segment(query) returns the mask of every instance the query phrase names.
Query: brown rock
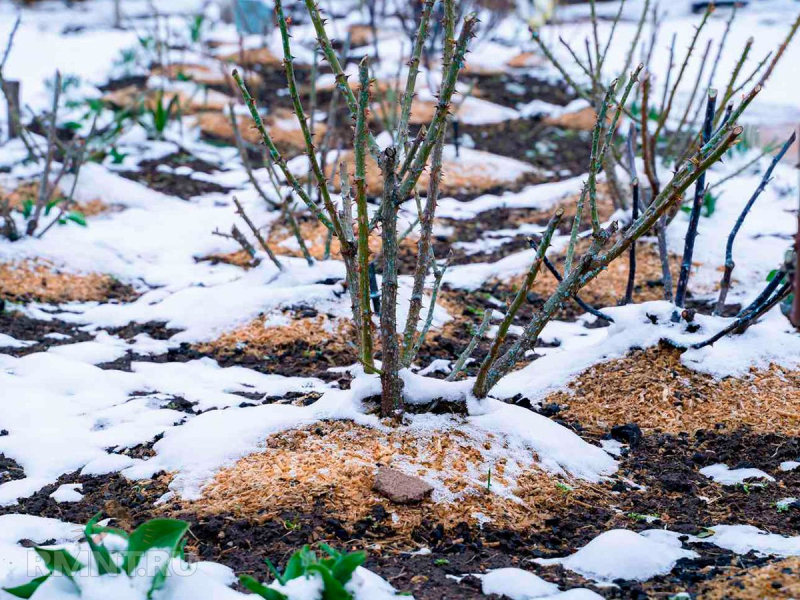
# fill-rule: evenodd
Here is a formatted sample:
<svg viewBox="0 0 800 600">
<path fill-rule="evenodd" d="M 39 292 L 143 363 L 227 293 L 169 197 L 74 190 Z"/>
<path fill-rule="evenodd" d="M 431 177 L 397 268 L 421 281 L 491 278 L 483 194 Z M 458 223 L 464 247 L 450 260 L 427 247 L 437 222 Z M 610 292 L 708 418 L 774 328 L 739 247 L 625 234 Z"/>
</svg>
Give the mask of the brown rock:
<svg viewBox="0 0 800 600">
<path fill-rule="evenodd" d="M 410 476 L 390 467 L 380 467 L 376 476 L 373 489 L 385 496 L 394 503 L 401 504 L 414 504 L 422 501 L 433 492 L 433 487 L 418 477 Z"/>
</svg>

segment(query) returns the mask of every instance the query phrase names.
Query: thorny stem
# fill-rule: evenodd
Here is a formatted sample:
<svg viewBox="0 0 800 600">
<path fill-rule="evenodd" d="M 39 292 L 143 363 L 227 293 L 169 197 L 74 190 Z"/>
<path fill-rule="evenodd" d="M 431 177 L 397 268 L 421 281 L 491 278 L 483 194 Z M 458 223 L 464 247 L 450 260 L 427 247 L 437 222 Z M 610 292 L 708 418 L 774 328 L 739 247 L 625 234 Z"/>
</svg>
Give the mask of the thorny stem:
<svg viewBox="0 0 800 600">
<path fill-rule="evenodd" d="M 358 104 L 355 95 L 348 84 L 346 76 L 335 51 L 325 30 L 323 21 L 318 6 L 314 0 L 304 0 L 317 36 L 318 42 L 334 74 L 337 86 L 343 95 L 353 118 L 357 118 Z M 381 160 L 381 151 L 371 132 L 367 132 L 367 142 L 370 153 L 379 165 Z"/>
<path fill-rule="evenodd" d="M 614 37 L 615 31 L 620 20 L 625 4 L 625 0 L 622 0 L 618 10 L 612 23 L 612 26 L 605 46 L 603 50 L 602 54 L 598 54 L 597 60 L 598 64 L 597 68 L 598 78 L 602 75 L 602 68 L 606 58 L 609 48 Z M 631 47 L 636 47 L 636 41 L 634 41 Z"/>
<path fill-rule="evenodd" d="M 766 156 L 774 152 L 775 148 L 772 144 L 770 144 L 754 158 L 731 174 L 716 181 L 707 188 L 709 192 L 719 187 L 729 181 L 737 177 L 759 162 Z"/>
<path fill-rule="evenodd" d="M 628 72 L 633 61 L 633 56 L 642 34 L 644 24 L 650 5 L 650 0 L 645 0 L 644 6 L 637 25 L 637 29 L 633 41 L 631 42 L 624 66 L 621 72 L 623 74 Z M 609 45 L 611 41 L 611 36 L 609 39 Z"/>
<path fill-rule="evenodd" d="M 674 84 L 669 95 L 669 99 L 666 105 L 662 107 L 662 112 L 657 123 L 654 139 L 657 139 L 667 120 L 671 111 L 674 98 L 701 32 L 705 26 L 710 16 L 714 9 L 714 4 L 710 2 L 700 23 L 696 28 L 695 33 L 690 44 L 683 62 L 681 66 Z"/>
<path fill-rule="evenodd" d="M 395 171 L 396 161 L 396 149 L 390 146 L 384 153 L 383 166 L 384 179 L 383 198 L 381 203 L 382 217 L 382 259 L 381 306 L 380 318 L 382 353 L 382 373 L 381 417 L 396 417 L 403 413 L 402 382 L 398 376 L 401 363 L 400 348 L 397 337 L 397 292 L 398 288 L 397 239 L 397 212 Z"/>
<path fill-rule="evenodd" d="M 664 153 L 665 156 L 671 156 L 671 151 L 676 141 L 680 138 L 688 118 L 689 113 L 692 107 L 699 88 L 713 40 L 709 39 L 702 59 L 700 62 L 700 68 L 693 88 L 683 114 L 674 134 L 670 138 Z"/>
<path fill-rule="evenodd" d="M 427 38 L 428 23 L 435 0 L 425 0 L 422 10 L 421 18 L 415 39 L 409 66 L 409 71 L 403 98 L 400 120 L 398 127 L 397 143 L 398 149 L 402 156 L 406 154 L 406 143 L 408 136 L 408 128 L 413 98 L 415 93 L 416 79 L 419 72 L 420 59 L 424 44 Z"/>
<path fill-rule="evenodd" d="M 655 160 L 651 150 L 655 150 L 651 144 L 648 128 L 648 122 L 650 82 L 649 72 L 643 79 L 642 84 L 642 109 L 641 122 L 642 144 L 642 151 L 645 173 L 647 177 L 652 191 L 653 197 L 657 196 L 660 190 L 660 186 L 655 169 Z"/>
<path fill-rule="evenodd" d="M 295 114 L 303 135 L 307 153 L 318 187 L 323 203 L 327 211 L 332 226 L 331 228 L 340 240 L 344 240 L 344 236 L 331 198 L 327 180 L 320 166 L 313 140 L 313 132 L 310 130 L 297 88 L 293 65 L 293 58 L 291 54 L 290 41 L 287 22 L 283 10 L 282 0 L 275 0 L 275 9 L 282 40 L 284 59 L 284 66 L 288 87 L 292 101 Z"/>
<path fill-rule="evenodd" d="M 238 70 L 234 69 L 232 75 L 238 86 L 262 139 L 268 150 L 273 163 L 277 165 L 292 188 L 321 223 L 329 228 L 333 227 L 331 222 L 305 191 L 302 185 L 291 171 L 268 133 L 261 117 L 255 105 L 255 101 L 250 94 Z"/>
<path fill-rule="evenodd" d="M 605 319 L 609 322 L 614 322 L 613 318 L 589 305 L 580 298 L 576 293 L 572 298 L 578 306 L 587 312 L 599 318 Z M 559 283 L 563 282 L 563 277 L 554 265 L 545 254 L 543 261 L 545 266 Z M 532 238 L 528 238 L 528 242 L 531 248 L 535 250 L 538 250 L 538 245 Z"/>
<path fill-rule="evenodd" d="M 417 355 L 423 343 L 432 324 L 435 309 L 439 290 L 445 273 L 449 265 L 449 257 L 441 269 L 437 269 L 432 257 L 433 266 L 435 278 L 431 296 L 431 301 L 427 313 L 423 328 L 414 344 L 411 354 L 411 361 Z"/>
<path fill-rule="evenodd" d="M 360 85 L 358 109 L 356 113 L 355 144 L 354 151 L 357 224 L 358 247 L 357 251 L 361 317 L 361 349 L 362 361 L 369 373 L 369 366 L 373 364 L 372 347 L 372 321 L 370 305 L 369 266 L 369 236 L 370 230 L 367 204 L 366 181 L 367 128 L 367 113 L 370 101 L 370 85 L 368 63 L 365 58 L 361 63 L 359 71 Z"/>
<path fill-rule="evenodd" d="M 569 243 L 566 251 L 564 271 L 565 276 L 571 272 L 574 258 L 574 254 L 580 230 L 581 221 L 583 216 L 583 211 L 586 197 L 588 193 L 588 185 L 584 184 L 576 206 L 576 214 L 573 220 Z"/>
<path fill-rule="evenodd" d="M 777 64 L 785 52 L 789 44 L 792 40 L 800 26 L 800 13 L 798 15 L 784 40 L 777 51 L 767 70 L 762 77 L 759 82 L 761 86 L 765 85 Z"/>
<path fill-rule="evenodd" d="M 629 269 L 625 295 L 622 305 L 626 305 L 631 303 L 635 285 L 636 267 L 636 243 L 634 239 L 630 245 L 629 258 Z M 632 193 L 632 221 L 635 222 L 639 215 L 639 183 L 638 178 L 634 178 L 631 183 Z"/>
<path fill-rule="evenodd" d="M 794 132 L 783 146 L 779 152 L 773 159 L 753 194 L 743 209 L 729 235 L 726 246 L 725 270 L 720 285 L 720 292 L 714 312 L 715 315 L 721 315 L 724 308 L 731 281 L 732 272 L 735 267 L 735 263 L 733 259 L 733 247 L 735 239 L 749 212 L 756 201 L 771 180 L 772 174 L 775 168 L 794 142 L 796 138 L 796 133 Z"/>
<path fill-rule="evenodd" d="M 489 389 L 487 386 L 490 369 L 497 359 L 510 327 L 519 309 L 525 302 L 531 286 L 538 274 L 546 252 L 549 248 L 553 235 L 563 215 L 563 208 L 559 208 L 551 218 L 546 227 L 534 259 L 515 297 L 512 301 L 499 327 L 489 353 L 482 363 L 475 384 L 476 396 L 480 398 L 485 396 Z"/>
<path fill-rule="evenodd" d="M 457 376 L 465 366 L 466 362 L 472 355 L 478 343 L 483 337 L 491 322 L 493 310 L 485 311 L 483 319 L 467 346 L 457 360 L 452 369 L 450 374 L 446 377 L 446 381 L 454 381 Z"/>
<path fill-rule="evenodd" d="M 707 151 L 700 150 L 693 158 L 679 169 L 664 189 L 612 247 L 604 252 L 599 252 L 617 229 L 616 222 L 593 239 L 591 247 L 581 258 L 577 265 L 564 279 L 542 308 L 527 325 L 522 334 L 505 354 L 497 359 L 491 367 L 485 381 L 481 386 L 475 385 L 472 392 L 479 398 L 483 398 L 499 379 L 511 370 L 522 355 L 534 345 L 543 328 L 565 301 L 605 269 L 608 264 L 622 254 L 634 240 L 645 234 L 654 224 L 683 194 L 702 172 L 711 166 L 731 147 L 742 132 L 742 128 L 737 126 L 730 129 L 717 145 Z"/>
<path fill-rule="evenodd" d="M 538 45 L 547 58 L 556 68 L 569 86 L 582 98 L 590 102 L 590 104 L 594 104 L 592 97 L 582 88 L 576 83 L 547 46 L 542 40 L 539 32 L 534 30 L 535 31 L 531 31 L 532 38 Z"/>
<path fill-rule="evenodd" d="M 745 46 L 737 62 L 729 79 L 720 107 L 723 108 L 732 97 L 735 83 L 741 70 L 749 55 L 751 49 L 755 39 L 751 36 L 746 42 Z M 719 114 L 717 116 L 716 122 L 719 118 Z"/>
<path fill-rule="evenodd" d="M 278 204 L 268 197 L 256 178 L 248 161 L 247 154 L 234 111 L 233 104 L 229 104 L 229 115 L 234 134 L 236 144 L 240 158 L 249 180 L 258 194 L 270 208 L 274 209 L 279 208 Z M 280 207 L 289 226 L 292 233 L 297 240 L 302 253 L 308 265 L 311 266 L 315 263 L 309 252 L 291 208 L 291 204 L 288 198 Z M 272 182 L 276 193 L 280 196 L 280 190 L 276 177 Z M 275 172 L 271 164 L 268 163 L 267 169 L 272 180 Z"/>
<path fill-rule="evenodd" d="M 431 162 L 429 183 L 425 206 L 420 217 L 420 234 L 410 302 L 403 339 L 403 353 L 402 362 L 407 368 L 413 359 L 414 336 L 416 332 L 422 305 L 423 291 L 431 260 L 431 239 L 434 217 L 437 204 L 442 173 L 442 160 L 444 141 L 444 130 L 442 129 L 434 149 Z"/>
<path fill-rule="evenodd" d="M 447 127 L 447 117 L 458 78 L 458 74 L 464 61 L 469 40 L 475 36 L 473 32 L 477 22 L 476 16 L 472 14 L 465 18 L 453 56 L 452 62 L 444 73 L 442 86 L 439 93 L 439 100 L 435 114 L 411 167 L 399 189 L 397 196 L 400 201 L 404 201 L 416 185 L 428 161 L 435 142 L 439 135 L 439 130 Z"/>
<path fill-rule="evenodd" d="M 405 156 L 404 161 L 398 174 L 398 178 L 401 179 L 404 177 L 414 158 L 422 141 L 426 135 L 427 129 L 423 124 L 414 139 L 410 148 Z"/>
<path fill-rule="evenodd" d="M 361 299 L 359 276 L 359 268 L 353 255 L 352 249 L 355 245 L 355 236 L 353 228 L 353 216 L 352 197 L 347 168 L 343 161 L 340 165 L 340 185 L 343 209 L 340 219 L 344 233 L 347 239 L 348 252 L 342 254 L 346 267 L 346 278 L 348 285 L 348 291 L 351 301 L 351 307 L 357 339 L 362 343 L 362 322 Z M 359 356 L 359 361 L 363 357 Z"/>
<path fill-rule="evenodd" d="M 741 334 L 755 322 L 759 318 L 788 296 L 792 290 L 792 281 L 785 283 L 775 294 L 770 300 L 754 309 L 754 310 L 736 319 L 733 323 L 705 341 L 692 345 L 691 349 L 699 349 L 713 344 L 724 336 L 734 332 Z"/>
</svg>

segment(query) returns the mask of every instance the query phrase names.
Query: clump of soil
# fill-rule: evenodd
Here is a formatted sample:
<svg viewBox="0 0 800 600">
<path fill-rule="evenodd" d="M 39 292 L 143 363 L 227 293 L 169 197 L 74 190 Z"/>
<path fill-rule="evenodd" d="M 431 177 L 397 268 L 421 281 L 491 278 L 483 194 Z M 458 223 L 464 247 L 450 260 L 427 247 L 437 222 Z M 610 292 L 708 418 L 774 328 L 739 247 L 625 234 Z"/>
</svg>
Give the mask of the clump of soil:
<svg viewBox="0 0 800 600">
<path fill-rule="evenodd" d="M 158 170 L 157 164 L 140 164 L 140 168 L 135 171 L 126 171 L 118 173 L 123 177 L 142 184 L 158 192 L 171 196 L 176 196 L 184 200 L 188 200 L 196 196 L 214 193 L 226 194 L 231 188 L 209 181 L 196 179 L 189 175 Z"/>
<path fill-rule="evenodd" d="M 99 301 L 104 302 L 115 300 L 122 301 L 131 301 L 136 295 L 132 287 L 121 283 L 109 275 L 97 273 L 81 274 L 62 272 L 46 261 L 26 260 L 21 262 L 0 263 L 0 297 L 16 302 L 27 302 L 36 301 L 50 303 Z"/>
<path fill-rule="evenodd" d="M 579 130 L 567 129 L 545 124 L 535 119 L 519 119 L 506 121 L 492 125 L 462 125 L 462 131 L 471 137 L 477 149 L 521 160 L 554 174 L 558 179 L 577 176 L 586 172 L 590 157 L 590 133 Z"/>
<path fill-rule="evenodd" d="M 328 372 L 328 368 L 353 364 L 356 360 L 356 351 L 346 341 L 355 339 L 349 322 L 318 314 L 313 308 L 277 316 L 278 321 L 271 324 L 262 316 L 239 328 L 224 334 L 215 340 L 195 346 L 193 351 L 211 356 L 225 366 L 232 364 L 251 367 L 264 372 L 278 372 L 283 375 L 317 376 L 329 380 L 336 379 L 341 375 Z"/>
<path fill-rule="evenodd" d="M 33 345 L 21 348 L 2 348 L 3 353 L 19 357 L 36 352 L 42 352 L 54 346 L 81 342 L 93 339 L 92 334 L 80 330 L 78 326 L 55 319 L 45 321 L 32 318 L 16 311 L 6 310 L 0 312 L 0 332 L 19 340 L 28 341 L 36 341 Z"/>
</svg>

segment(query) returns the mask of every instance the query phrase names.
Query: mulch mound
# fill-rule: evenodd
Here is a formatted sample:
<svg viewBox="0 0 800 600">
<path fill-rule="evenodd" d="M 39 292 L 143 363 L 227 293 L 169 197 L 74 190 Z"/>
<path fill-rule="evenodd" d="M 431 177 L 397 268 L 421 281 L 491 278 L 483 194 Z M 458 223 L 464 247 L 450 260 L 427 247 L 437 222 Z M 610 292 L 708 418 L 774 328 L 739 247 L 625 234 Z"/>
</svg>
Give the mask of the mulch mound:
<svg viewBox="0 0 800 600">
<path fill-rule="evenodd" d="M 602 431 L 616 425 L 636 423 L 643 429 L 675 434 L 713 428 L 732 432 L 745 426 L 755 433 L 774 433 L 789 436 L 800 436 L 800 373 L 774 365 L 764 371 L 752 370 L 748 377 L 719 379 L 692 370 L 680 363 L 681 351 L 665 346 L 642 350 L 635 350 L 627 357 L 592 366 L 569 386 L 572 393 L 560 392 L 548 397 L 546 403 L 556 403 L 567 407 L 559 416 Z"/>
</svg>

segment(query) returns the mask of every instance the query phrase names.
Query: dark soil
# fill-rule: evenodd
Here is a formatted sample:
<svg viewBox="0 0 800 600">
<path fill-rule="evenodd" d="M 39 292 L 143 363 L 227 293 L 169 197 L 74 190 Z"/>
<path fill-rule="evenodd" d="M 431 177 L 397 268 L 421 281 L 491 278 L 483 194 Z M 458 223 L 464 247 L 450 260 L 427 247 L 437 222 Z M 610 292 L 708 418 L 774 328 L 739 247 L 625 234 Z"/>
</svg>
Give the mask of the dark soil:
<svg viewBox="0 0 800 600">
<path fill-rule="evenodd" d="M 140 168 L 147 171 L 155 169 L 162 165 L 170 168 L 189 167 L 194 171 L 209 174 L 223 170 L 219 166 L 182 151 L 179 151 L 158 159 L 143 160 L 138 163 Z"/>
<path fill-rule="evenodd" d="M 21 466 L 14 460 L 6 457 L 0 452 L 0 485 L 11 481 L 25 478 L 25 473 Z M 2 430 L 0 433 L 4 432 L 7 430 Z M 4 435 L 8 435 L 7 431 Z"/>
<path fill-rule="evenodd" d="M 534 77 L 525 73 L 515 73 L 511 72 L 500 75 L 476 76 L 462 73 L 461 78 L 470 81 L 477 79 L 475 87 L 480 90 L 482 99 L 513 108 L 517 108 L 520 104 L 524 104 L 536 99 L 556 105 L 565 106 L 577 97 L 561 82 L 552 82 Z"/>
<path fill-rule="evenodd" d="M 2 348 L 3 353 L 18 357 L 37 352 L 45 351 L 50 347 L 92 340 L 92 334 L 79 330 L 78 326 L 54 319 L 49 321 L 37 320 L 15 311 L 1 311 L 0 316 L 0 332 L 20 340 L 37 341 L 34 345 L 24 348 Z M 45 337 L 49 334 L 57 334 L 70 336 L 64 339 L 56 339 Z"/>
<path fill-rule="evenodd" d="M 462 131 L 471 137 L 477 149 L 521 160 L 552 173 L 552 181 L 577 176 L 586 172 L 590 157 L 590 133 L 545 125 L 539 119 L 519 119 L 488 126 L 478 126 L 462 125 Z"/>
<path fill-rule="evenodd" d="M 128 179 L 139 182 L 156 191 L 183 199 L 188 200 L 195 196 L 213 193 L 227 193 L 232 189 L 210 181 L 195 179 L 190 175 L 186 175 L 160 171 L 159 167 L 163 165 L 174 168 L 188 166 L 194 171 L 208 174 L 220 170 L 217 166 L 182 152 L 178 152 L 160 159 L 146 160 L 139 163 L 137 170 L 118 173 Z"/>
</svg>

